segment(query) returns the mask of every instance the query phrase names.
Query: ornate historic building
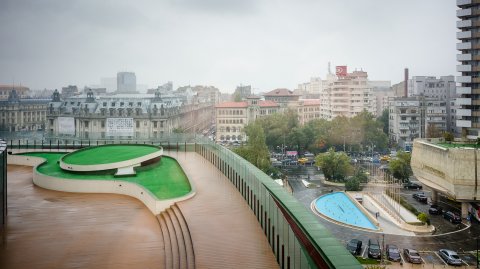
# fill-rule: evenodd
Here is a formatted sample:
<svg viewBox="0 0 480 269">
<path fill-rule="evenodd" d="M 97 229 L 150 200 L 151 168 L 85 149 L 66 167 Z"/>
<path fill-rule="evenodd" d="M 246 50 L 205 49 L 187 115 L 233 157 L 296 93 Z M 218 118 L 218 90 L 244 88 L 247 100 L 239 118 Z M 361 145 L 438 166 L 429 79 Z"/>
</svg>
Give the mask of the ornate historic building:
<svg viewBox="0 0 480 269">
<path fill-rule="evenodd" d="M 119 138 L 124 139 L 160 139 L 162 135 L 177 132 L 199 132 L 209 127 L 212 121 L 214 101 L 196 96 L 189 98 L 179 94 L 171 93 L 167 95 L 163 95 L 157 90 L 154 95 L 148 94 L 124 94 L 95 96 L 91 90 L 85 96 L 68 98 L 62 101 L 58 92 L 56 90 L 47 110 L 47 137 L 73 137 L 87 139 Z"/>
<path fill-rule="evenodd" d="M 50 100 L 48 99 L 44 99 L 22 98 L 15 89 L 9 92 L 9 96 L 7 100 L 0 100 L 0 131 L 14 132 L 23 131 L 36 131 L 43 130 L 45 126 L 47 110 L 47 106 Z"/>
</svg>

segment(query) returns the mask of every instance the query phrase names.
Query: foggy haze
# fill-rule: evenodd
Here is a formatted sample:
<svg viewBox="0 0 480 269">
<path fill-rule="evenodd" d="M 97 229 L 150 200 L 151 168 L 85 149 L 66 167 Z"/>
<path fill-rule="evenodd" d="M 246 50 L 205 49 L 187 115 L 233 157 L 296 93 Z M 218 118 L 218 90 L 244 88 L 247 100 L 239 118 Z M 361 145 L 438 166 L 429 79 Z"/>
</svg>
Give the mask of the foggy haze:
<svg viewBox="0 0 480 269">
<path fill-rule="evenodd" d="M 350 72 L 356 68 L 366 70 L 372 80 L 390 80 L 395 84 L 403 79 L 403 69 L 409 66 L 411 75 L 455 75 L 456 59 L 456 33 L 455 1 L 426 0 L 422 1 L 407 0 L 403 1 L 355 0 L 329 1 L 302 0 L 296 1 L 215 0 L 125 1 L 54 1 L 12 1 L 0 0 L 0 84 L 22 84 L 33 89 L 60 88 L 69 84 L 84 85 L 99 84 L 101 77 L 114 77 L 119 70 L 136 72 L 137 83 L 155 87 L 171 80 L 175 87 L 186 85 L 214 85 L 224 92 L 232 92 L 239 83 L 252 85 L 256 92 L 281 87 L 293 88 L 315 76 L 325 77 L 329 60 L 334 65 L 347 65 Z"/>
</svg>

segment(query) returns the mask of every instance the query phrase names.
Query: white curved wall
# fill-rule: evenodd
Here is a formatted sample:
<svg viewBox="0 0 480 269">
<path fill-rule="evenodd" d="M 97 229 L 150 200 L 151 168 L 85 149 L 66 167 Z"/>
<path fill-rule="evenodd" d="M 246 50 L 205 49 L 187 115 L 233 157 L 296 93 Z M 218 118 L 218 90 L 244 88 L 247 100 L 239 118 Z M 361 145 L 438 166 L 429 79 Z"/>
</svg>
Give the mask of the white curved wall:
<svg viewBox="0 0 480 269">
<path fill-rule="evenodd" d="M 84 172 L 89 171 L 99 171 L 115 169 L 125 167 L 133 166 L 152 159 L 163 156 L 163 148 L 160 148 L 159 151 L 152 153 L 136 158 L 129 160 L 119 162 L 103 164 L 86 165 L 70 164 L 64 162 L 63 159 L 65 156 L 61 158 L 60 163 L 60 167 L 65 170 Z"/>
<path fill-rule="evenodd" d="M 149 191 L 141 186 L 134 183 L 118 180 L 80 180 L 60 178 L 55 177 L 39 173 L 37 170 L 37 166 L 45 161 L 40 157 L 36 157 L 20 155 L 8 155 L 8 164 L 33 166 L 33 181 L 35 185 L 48 189 L 53 190 L 69 192 L 86 193 L 110 193 L 127 195 L 136 198 L 146 205 L 153 214 L 158 214 L 177 202 L 189 199 L 195 195 L 194 188 L 190 180 L 191 192 L 181 197 L 165 200 L 159 200 Z"/>
</svg>

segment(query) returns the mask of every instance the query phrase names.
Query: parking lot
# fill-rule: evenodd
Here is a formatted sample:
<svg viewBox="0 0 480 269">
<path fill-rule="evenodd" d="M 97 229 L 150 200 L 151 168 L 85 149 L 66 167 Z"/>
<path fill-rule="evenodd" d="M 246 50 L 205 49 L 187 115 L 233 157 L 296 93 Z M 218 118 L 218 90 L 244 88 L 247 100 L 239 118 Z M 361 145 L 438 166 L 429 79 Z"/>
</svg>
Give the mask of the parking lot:
<svg viewBox="0 0 480 269">
<path fill-rule="evenodd" d="M 413 267 L 429 267 L 434 268 L 440 266 L 444 268 L 450 266 L 439 256 L 438 251 L 419 251 L 422 260 L 422 264 L 410 264 Z M 476 267 L 476 261 L 474 253 L 457 253 L 462 260 L 463 266 L 468 267 Z M 368 258 L 368 245 L 364 245 L 362 248 L 361 254 L 360 256 L 366 259 Z M 402 249 L 400 249 L 401 258 L 402 260 L 402 264 L 404 266 L 409 264 L 406 260 Z M 400 262 L 393 262 L 389 261 L 389 267 L 397 265 L 401 266 Z"/>
</svg>

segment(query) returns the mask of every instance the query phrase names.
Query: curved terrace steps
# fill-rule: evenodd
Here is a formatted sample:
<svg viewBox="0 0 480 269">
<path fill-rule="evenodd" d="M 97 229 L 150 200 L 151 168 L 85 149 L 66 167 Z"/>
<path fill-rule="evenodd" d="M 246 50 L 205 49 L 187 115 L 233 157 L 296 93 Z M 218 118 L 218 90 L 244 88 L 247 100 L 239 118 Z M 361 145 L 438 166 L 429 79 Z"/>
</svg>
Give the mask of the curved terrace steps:
<svg viewBox="0 0 480 269">
<path fill-rule="evenodd" d="M 165 268 L 177 268 L 182 269 L 187 268 L 195 268 L 195 260 L 192 240 L 190 234 L 188 226 L 183 215 L 177 205 L 175 204 L 157 216 L 160 224 L 165 243 Z"/>
<path fill-rule="evenodd" d="M 175 204 L 171 206 L 171 207 L 173 211 L 177 217 L 180 223 L 182 230 L 184 238 L 185 248 L 186 246 L 187 264 L 187 268 L 195 268 L 195 255 L 193 245 L 193 243 L 188 225 L 179 207 Z"/>
</svg>

